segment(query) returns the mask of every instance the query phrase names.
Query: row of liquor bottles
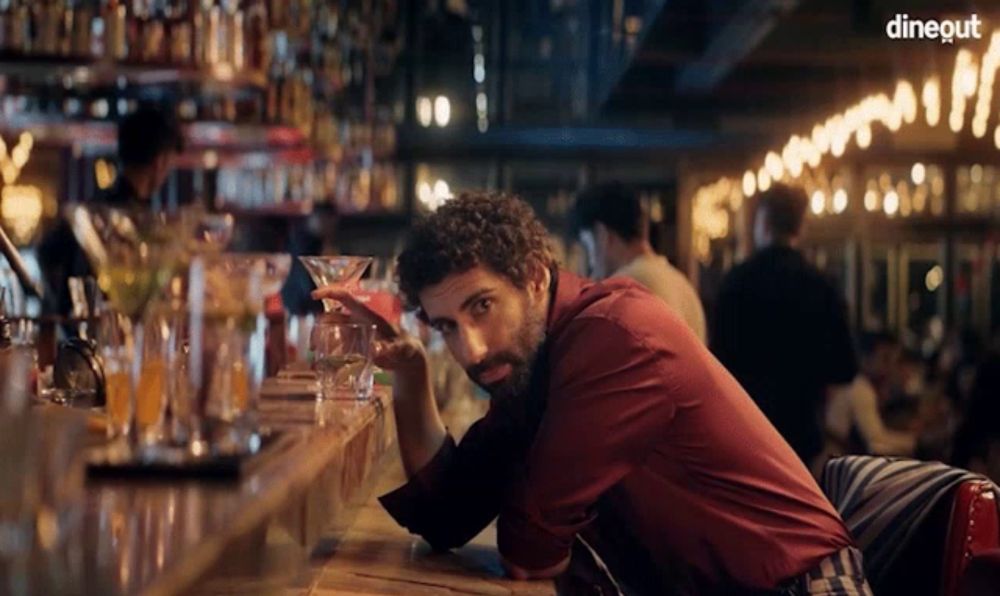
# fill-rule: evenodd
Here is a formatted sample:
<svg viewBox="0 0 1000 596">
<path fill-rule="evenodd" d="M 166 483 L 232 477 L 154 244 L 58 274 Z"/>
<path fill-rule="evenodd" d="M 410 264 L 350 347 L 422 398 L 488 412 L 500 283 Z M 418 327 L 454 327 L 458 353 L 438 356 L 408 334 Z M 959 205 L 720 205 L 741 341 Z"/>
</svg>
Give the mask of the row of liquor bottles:
<svg viewBox="0 0 1000 596">
<path fill-rule="evenodd" d="M 372 63 L 368 57 L 377 56 L 380 65 L 398 55 L 398 11 L 395 0 L 360 0 L 319 2 L 308 0 L 0 0 L 0 54 L 10 57 L 70 58 L 121 63 L 219 68 L 223 73 L 260 72 L 279 79 L 288 77 L 297 69 L 307 69 L 324 82 L 324 89 L 336 91 L 363 82 Z"/>
<path fill-rule="evenodd" d="M 225 208 L 256 210 L 291 208 L 299 204 L 334 204 L 340 213 L 389 213 L 401 210 L 397 167 L 390 163 L 376 163 L 369 166 L 347 166 L 333 162 L 254 168 L 218 168 L 215 203 Z"/>
</svg>

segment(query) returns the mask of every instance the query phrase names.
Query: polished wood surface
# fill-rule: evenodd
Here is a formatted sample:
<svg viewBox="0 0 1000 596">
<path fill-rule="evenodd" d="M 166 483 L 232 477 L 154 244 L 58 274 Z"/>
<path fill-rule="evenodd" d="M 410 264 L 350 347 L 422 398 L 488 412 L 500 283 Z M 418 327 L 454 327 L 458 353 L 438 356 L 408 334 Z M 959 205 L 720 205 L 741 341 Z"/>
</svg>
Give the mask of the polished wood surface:
<svg viewBox="0 0 1000 596">
<path fill-rule="evenodd" d="M 556 592 L 551 581 L 523 582 L 504 577 L 496 547 L 495 525 L 490 526 L 464 547 L 445 553 L 434 553 L 425 542 L 396 524 L 380 505 L 375 495 L 383 494 L 405 483 L 405 476 L 397 453 L 391 453 L 392 459 L 380 479 L 375 493 L 364 506 L 333 556 L 317 567 L 311 585 L 306 590 L 289 592 L 303 596 L 363 595 L 434 595 L 457 594 L 508 595 L 550 595 Z M 485 412 L 486 401 L 456 395 L 442 414 L 452 434 L 459 436 Z"/>
<path fill-rule="evenodd" d="M 30 563 L 30 578 L 25 584 L 18 568 L 3 569 L 1 593 L 40 594 L 187 594 L 193 585 L 227 560 L 241 560 L 252 565 L 276 527 L 308 553 L 322 538 L 344 530 L 370 493 L 377 466 L 396 437 L 389 411 L 389 396 L 383 391 L 369 402 L 327 402 L 319 405 L 313 400 L 267 398 L 261 402 L 262 424 L 290 434 L 280 453 L 271 453 L 259 466 L 236 482 L 217 482 L 202 480 L 89 480 L 80 521 L 61 546 L 36 555 Z"/>
<path fill-rule="evenodd" d="M 552 582 L 517 582 L 504 577 L 495 545 L 495 527 L 491 525 L 465 547 L 446 553 L 434 553 L 424 541 L 395 524 L 376 499 L 405 481 L 397 449 L 390 398 L 384 390 L 371 402 L 327 402 L 318 406 L 312 400 L 267 398 L 260 409 L 264 425 L 289 433 L 291 439 L 240 481 L 218 482 L 199 480 L 89 480 L 80 521 L 61 546 L 36 556 L 29 566 L 29 582 L 18 587 L 18 569 L 2 569 L 0 594 L 97 594 L 114 596 L 124 594 L 215 596 L 229 595 L 330 596 L 334 594 L 492 594 L 547 595 L 555 592 Z M 486 402 L 465 396 L 450 400 L 443 417 L 456 437 L 484 413 Z"/>
</svg>

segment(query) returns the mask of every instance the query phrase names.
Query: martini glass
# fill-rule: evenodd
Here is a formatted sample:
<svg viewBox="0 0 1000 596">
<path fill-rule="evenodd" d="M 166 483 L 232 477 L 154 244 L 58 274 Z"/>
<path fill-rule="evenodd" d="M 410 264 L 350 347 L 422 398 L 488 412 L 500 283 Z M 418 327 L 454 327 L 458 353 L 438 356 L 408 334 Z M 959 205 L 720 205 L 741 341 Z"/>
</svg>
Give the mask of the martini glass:
<svg viewBox="0 0 1000 596">
<path fill-rule="evenodd" d="M 357 288 L 363 274 L 373 261 L 373 257 L 361 256 L 342 256 L 302 256 L 298 257 L 300 261 L 305 267 L 317 288 L 332 285 L 339 285 L 345 288 Z M 319 375 L 315 368 L 319 361 L 313 361 L 320 346 L 324 321 L 319 319 L 310 334 L 309 348 L 306 361 L 312 369 L 306 378 L 319 379 Z M 345 308 L 335 300 L 322 299 L 325 313 L 345 313 Z M 320 396 L 321 392 L 316 393 Z"/>
<path fill-rule="evenodd" d="M 135 447 L 137 440 L 136 415 L 137 389 L 142 368 L 143 318 L 151 302 L 171 276 L 181 254 L 176 221 L 149 210 L 123 209 L 101 206 L 72 205 L 68 211 L 68 219 L 73 233 L 96 273 L 99 286 L 114 309 L 124 316 L 126 323 L 122 328 L 126 353 L 130 355 L 127 392 L 114 391 L 119 398 L 107 402 L 112 437 L 121 439 L 128 448 Z"/>
<path fill-rule="evenodd" d="M 372 257 L 360 256 L 299 256 L 299 260 L 306 269 L 317 288 L 329 285 L 341 285 L 348 287 L 356 285 L 372 261 Z M 335 300 L 323 299 L 324 311 L 329 312 L 338 312 L 343 309 Z"/>
</svg>

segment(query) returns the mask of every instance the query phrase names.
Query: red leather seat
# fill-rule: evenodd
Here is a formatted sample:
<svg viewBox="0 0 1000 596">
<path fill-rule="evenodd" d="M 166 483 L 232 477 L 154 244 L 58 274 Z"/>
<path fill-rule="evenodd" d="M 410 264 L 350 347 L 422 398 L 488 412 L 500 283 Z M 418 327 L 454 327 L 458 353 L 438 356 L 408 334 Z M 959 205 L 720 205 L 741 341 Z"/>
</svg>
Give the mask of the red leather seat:
<svg viewBox="0 0 1000 596">
<path fill-rule="evenodd" d="M 941 595 L 946 596 L 1000 594 L 1000 584 L 992 584 L 992 592 L 983 581 L 991 578 L 1000 579 L 1000 557 L 993 556 L 993 551 L 1000 551 L 1000 518 L 997 507 L 997 498 L 990 482 L 974 480 L 964 482 L 958 486 L 953 495 L 951 513 L 945 540 L 944 558 L 941 579 Z M 965 578 L 973 559 L 977 559 L 971 578 Z"/>
</svg>

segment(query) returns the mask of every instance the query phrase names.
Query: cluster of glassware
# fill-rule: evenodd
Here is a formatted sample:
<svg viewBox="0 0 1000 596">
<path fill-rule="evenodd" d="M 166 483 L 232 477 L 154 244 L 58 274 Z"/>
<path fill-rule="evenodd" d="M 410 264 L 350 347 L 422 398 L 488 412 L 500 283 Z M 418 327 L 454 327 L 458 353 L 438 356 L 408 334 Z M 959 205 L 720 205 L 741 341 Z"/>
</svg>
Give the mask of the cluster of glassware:
<svg viewBox="0 0 1000 596">
<path fill-rule="evenodd" d="M 222 252 L 232 235 L 232 217 L 187 210 L 174 215 L 77 205 L 68 212 L 72 229 L 97 274 L 97 283 L 114 312 L 101 317 L 91 339 L 101 364 L 109 435 L 116 440 L 125 457 L 156 458 L 178 453 L 193 456 L 255 452 L 261 443 L 257 413 L 260 389 L 265 373 L 266 333 L 265 298 L 278 292 L 289 272 L 292 260 L 288 254 Z M 322 399 L 369 399 L 373 389 L 375 326 L 350 321 L 340 304 L 324 300 L 325 314 L 310 333 L 310 363 Z M 318 287 L 333 284 L 356 287 L 372 258 L 344 256 L 299 258 Z"/>
<path fill-rule="evenodd" d="M 323 299 L 323 305 L 326 316 L 319 320 L 310 334 L 311 365 L 319 383 L 319 399 L 369 399 L 373 390 L 374 359 L 376 331 L 375 325 L 349 321 L 343 307 L 333 300 Z M 332 285 L 341 285 L 346 288 L 357 288 L 362 275 L 372 262 L 371 257 L 341 256 L 304 256 L 299 258 L 317 287 Z"/>
<path fill-rule="evenodd" d="M 69 212 L 72 229 L 97 274 L 97 282 L 114 312 L 103 317 L 93 338 L 102 365 L 109 435 L 130 455 L 153 456 L 169 449 L 181 449 L 192 455 L 254 451 L 259 445 L 255 418 L 257 393 L 264 373 L 264 333 L 263 312 L 265 292 L 279 290 L 292 264 L 288 255 L 223 253 L 232 233 L 232 216 L 185 210 L 175 215 L 76 205 Z"/>
</svg>

